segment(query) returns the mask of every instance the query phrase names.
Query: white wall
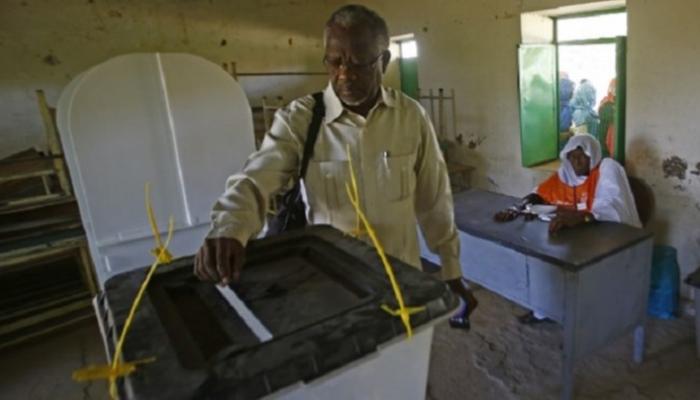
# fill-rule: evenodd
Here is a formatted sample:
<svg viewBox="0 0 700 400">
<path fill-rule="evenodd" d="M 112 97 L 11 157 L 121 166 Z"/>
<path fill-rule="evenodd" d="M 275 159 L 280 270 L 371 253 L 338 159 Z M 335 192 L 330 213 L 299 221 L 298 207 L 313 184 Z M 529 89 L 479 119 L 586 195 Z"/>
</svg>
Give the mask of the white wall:
<svg viewBox="0 0 700 400">
<path fill-rule="evenodd" d="M 80 0 L 53 2 L 46 0 L 6 0 L 0 6 L 0 153 L 38 141 L 42 132 L 32 93 L 35 88 L 47 88 L 52 101 L 70 78 L 87 67 L 116 54 L 133 51 L 184 51 L 200 54 L 215 62 L 238 61 L 238 71 L 265 70 L 321 70 L 321 26 L 331 11 L 344 2 L 300 0 L 190 1 L 185 2 Z M 458 131 L 464 135 L 464 143 L 450 150 L 452 154 L 477 167 L 476 186 L 519 196 L 527 192 L 547 174 L 521 167 L 520 156 L 516 50 L 520 37 L 520 13 L 562 6 L 581 5 L 585 0 L 421 0 L 385 1 L 362 1 L 386 17 L 392 35 L 414 33 L 419 45 L 419 83 L 422 89 L 443 87 L 456 90 Z M 700 2 L 685 0 L 646 1 L 628 0 L 629 26 L 628 71 L 628 165 L 631 173 L 646 180 L 655 189 L 658 211 L 653 224 L 658 241 L 678 247 L 684 276 L 700 264 L 700 176 L 690 173 L 700 160 L 700 135 L 698 131 L 700 48 L 696 41 L 700 34 Z M 287 80 L 276 88 L 263 83 L 244 83 L 249 93 L 278 90 L 288 97 L 318 88 L 324 79 Z M 685 180 L 664 177 L 662 163 L 673 155 L 687 161 L 689 166 Z M 53 66 L 47 56 L 51 54 L 61 63 Z M 225 37 L 227 46 L 219 45 Z"/>
</svg>

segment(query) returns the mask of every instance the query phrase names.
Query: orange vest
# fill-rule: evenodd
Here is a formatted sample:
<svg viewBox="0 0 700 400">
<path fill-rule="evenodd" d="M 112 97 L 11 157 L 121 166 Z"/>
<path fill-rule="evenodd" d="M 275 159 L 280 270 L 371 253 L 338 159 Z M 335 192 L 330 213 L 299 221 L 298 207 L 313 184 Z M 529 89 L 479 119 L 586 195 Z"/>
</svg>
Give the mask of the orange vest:
<svg viewBox="0 0 700 400">
<path fill-rule="evenodd" d="M 587 178 L 581 185 L 574 187 L 569 186 L 560 179 L 558 173 L 555 173 L 537 187 L 537 194 L 547 202 L 551 204 L 559 206 L 570 207 L 581 210 L 591 211 L 600 174 L 598 166 L 592 170 Z"/>
</svg>

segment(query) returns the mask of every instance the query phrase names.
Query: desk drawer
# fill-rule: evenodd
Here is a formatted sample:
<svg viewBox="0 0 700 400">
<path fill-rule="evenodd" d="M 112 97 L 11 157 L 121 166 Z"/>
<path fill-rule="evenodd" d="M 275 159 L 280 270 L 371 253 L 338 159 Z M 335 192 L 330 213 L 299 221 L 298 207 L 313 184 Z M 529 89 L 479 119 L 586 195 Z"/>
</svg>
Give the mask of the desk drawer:
<svg viewBox="0 0 700 400">
<path fill-rule="evenodd" d="M 461 244 L 461 262 L 464 274 L 467 279 L 479 284 L 505 297 L 527 307 L 528 290 L 527 256 L 496 243 L 469 235 L 463 232 L 458 232 Z"/>
</svg>

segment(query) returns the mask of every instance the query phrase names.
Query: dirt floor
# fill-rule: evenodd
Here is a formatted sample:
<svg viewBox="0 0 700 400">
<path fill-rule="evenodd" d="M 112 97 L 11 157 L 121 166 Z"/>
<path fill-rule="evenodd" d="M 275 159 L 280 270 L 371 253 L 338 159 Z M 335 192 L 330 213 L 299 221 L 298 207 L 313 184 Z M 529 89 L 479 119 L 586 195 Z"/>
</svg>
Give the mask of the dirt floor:
<svg viewBox="0 0 700 400">
<path fill-rule="evenodd" d="M 491 399 L 495 400 L 522 399 L 542 400 L 560 398 L 560 385 L 562 329 L 554 322 L 525 327 L 514 318 L 526 311 L 522 308 L 495 294 L 482 289 L 475 292 L 481 304 L 472 317 L 472 330 L 468 332 L 457 331 L 444 324 L 438 327 L 434 337 L 427 398 L 431 400 L 454 399 Z M 700 400 L 700 360 L 696 354 L 693 322 L 690 318 L 667 321 L 650 319 L 647 328 L 646 361 L 639 366 L 632 362 L 632 336 L 625 337 L 578 362 L 575 371 L 575 399 L 645 400 L 654 399 Z"/>
<path fill-rule="evenodd" d="M 466 399 L 503 400 L 514 399 L 559 399 L 561 329 L 555 324 L 543 324 L 533 327 L 520 325 L 514 318 L 525 310 L 487 290 L 476 290 L 481 305 L 472 317 L 473 329 L 468 332 L 455 330 L 444 324 L 438 325 L 434 337 L 427 400 Z M 576 371 L 576 399 L 644 400 L 655 399 L 700 400 L 700 360 L 696 355 L 693 324 L 689 318 L 669 321 L 649 320 L 647 336 L 647 359 L 642 365 L 635 365 L 631 360 L 632 337 L 626 337 L 578 363 Z M 73 370 L 85 365 L 104 363 L 104 352 L 95 322 L 89 322 L 0 353 L 0 399 L 42 400 L 47 399 L 107 399 L 106 387 L 103 383 L 77 384 L 69 378 Z"/>
</svg>

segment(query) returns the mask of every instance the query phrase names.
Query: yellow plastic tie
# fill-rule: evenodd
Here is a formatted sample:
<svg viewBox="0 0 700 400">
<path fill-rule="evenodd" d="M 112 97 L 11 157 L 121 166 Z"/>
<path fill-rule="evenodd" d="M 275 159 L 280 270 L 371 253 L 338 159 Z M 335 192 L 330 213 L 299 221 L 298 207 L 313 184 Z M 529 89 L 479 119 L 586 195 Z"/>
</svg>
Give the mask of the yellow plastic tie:
<svg viewBox="0 0 700 400">
<path fill-rule="evenodd" d="M 399 309 L 393 310 L 387 305 L 382 305 L 381 308 L 392 316 L 399 316 L 406 330 L 408 339 L 412 337 L 412 329 L 410 319 L 410 315 L 423 311 L 426 307 L 406 307 L 400 287 L 397 282 L 394 273 L 393 268 L 387 258 L 383 247 L 377 237 L 376 233 L 360 207 L 357 187 L 355 177 L 355 173 L 352 164 L 351 156 L 348 145 L 346 149 L 348 158 L 352 185 L 346 183 L 346 191 L 355 210 L 358 218 L 361 222 L 375 247 L 390 281 L 394 295 L 398 303 Z"/>
<path fill-rule="evenodd" d="M 359 194 L 356 177 L 355 177 L 351 154 L 349 145 L 346 145 L 346 152 L 348 156 L 349 167 L 350 171 L 350 176 L 353 194 L 350 198 L 354 198 L 357 203 L 356 209 L 361 207 Z M 367 233 L 363 228 L 359 214 L 356 211 L 356 227 L 352 232 L 351 230 L 351 235 L 358 238 Z"/>
<path fill-rule="evenodd" d="M 145 188 L 146 204 L 147 214 L 150 226 L 156 242 L 156 247 L 149 252 L 157 259 L 160 264 L 166 264 L 171 262 L 173 258 L 171 253 L 168 251 L 167 246 L 163 246 L 160 234 L 150 199 L 150 184 L 146 182 Z"/>
<path fill-rule="evenodd" d="M 158 266 L 163 263 L 172 262 L 172 256 L 167 248 L 171 241 L 174 228 L 174 220 L 172 216 L 169 218 L 168 233 L 165 243 L 162 243 L 150 199 L 150 185 L 146 182 L 145 189 L 145 196 L 146 208 L 150 224 L 157 246 L 151 253 L 155 256 L 155 260 L 151 266 L 135 297 L 119 337 L 110 365 L 92 366 L 74 371 L 72 378 L 77 381 L 107 379 L 109 383 L 109 395 L 112 400 L 118 398 L 116 379 L 131 374 L 136 370 L 137 366 L 155 361 L 155 357 L 129 362 L 120 362 L 125 339 L 131 326 L 137 310 L 141 302 L 147 287 Z"/>
<path fill-rule="evenodd" d="M 116 378 L 128 375 L 135 371 L 137 365 L 146 364 L 155 361 L 155 357 L 148 358 L 128 363 L 119 364 L 116 369 L 113 369 L 111 365 L 101 365 L 93 366 L 75 371 L 72 376 L 73 379 L 78 382 Z"/>
</svg>

